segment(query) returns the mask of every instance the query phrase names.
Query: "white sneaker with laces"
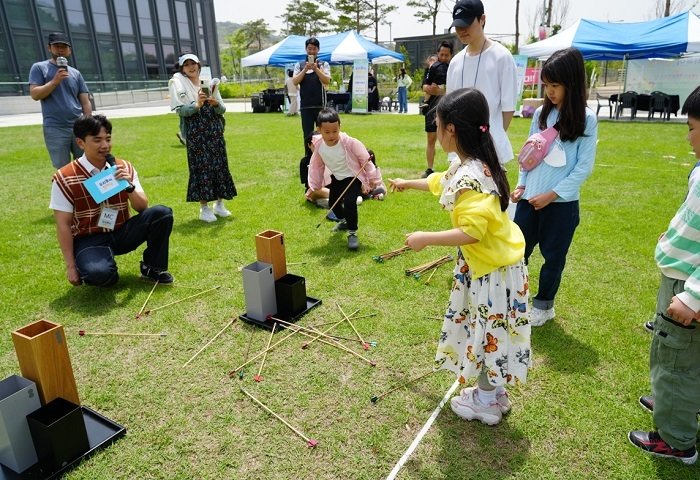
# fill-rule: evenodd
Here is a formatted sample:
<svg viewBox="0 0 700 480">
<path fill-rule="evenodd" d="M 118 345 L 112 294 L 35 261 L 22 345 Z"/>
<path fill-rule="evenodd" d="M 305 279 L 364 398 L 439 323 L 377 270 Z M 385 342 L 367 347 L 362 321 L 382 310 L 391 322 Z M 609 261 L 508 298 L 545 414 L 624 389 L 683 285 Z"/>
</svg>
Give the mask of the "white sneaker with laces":
<svg viewBox="0 0 700 480">
<path fill-rule="evenodd" d="M 505 389 L 500 392 L 496 392 L 496 401 L 503 416 L 509 413 L 512 407 L 512 404 L 509 398 L 507 391 Z M 467 391 L 477 388 L 475 387 L 469 387 L 461 390 L 460 395 L 468 395 Z"/>
<path fill-rule="evenodd" d="M 207 205 L 200 207 L 200 220 L 209 223 L 215 222 L 217 219 L 214 213 L 208 205 Z"/>
<path fill-rule="evenodd" d="M 495 425 L 501 422 L 502 414 L 499 404 L 495 402 L 488 405 L 483 405 L 476 395 L 477 387 L 472 387 L 463 389 L 461 394 L 452 398 L 450 403 L 453 412 L 461 418 L 468 420 L 478 420 L 487 425 Z"/>
<path fill-rule="evenodd" d="M 530 322 L 531 326 L 536 327 L 542 326 L 548 321 L 555 317 L 555 312 L 554 308 L 547 309 L 545 310 L 534 307 L 532 307 L 530 311 Z"/>
<path fill-rule="evenodd" d="M 213 210 L 214 214 L 220 217 L 227 217 L 231 216 L 231 212 L 227 210 L 225 206 L 224 205 L 223 201 L 220 200 L 216 202 Z"/>
</svg>

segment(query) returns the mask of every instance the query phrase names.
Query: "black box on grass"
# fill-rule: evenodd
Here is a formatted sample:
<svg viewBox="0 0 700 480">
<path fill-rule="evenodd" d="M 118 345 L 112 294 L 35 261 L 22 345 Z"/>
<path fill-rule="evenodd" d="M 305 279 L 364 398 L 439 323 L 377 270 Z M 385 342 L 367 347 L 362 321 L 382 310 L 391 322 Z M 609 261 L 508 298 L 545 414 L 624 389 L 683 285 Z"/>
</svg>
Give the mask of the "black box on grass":
<svg viewBox="0 0 700 480">
<path fill-rule="evenodd" d="M 78 458 L 90 449 L 83 413 L 80 406 L 59 397 L 37 410 L 27 415 L 27 420 L 39 462 L 45 468 L 52 470 L 60 469 Z"/>
<path fill-rule="evenodd" d="M 306 278 L 292 274 L 286 274 L 275 281 L 275 289 L 277 308 L 277 316 L 282 318 L 295 316 L 306 310 L 307 306 L 305 279 Z"/>
</svg>

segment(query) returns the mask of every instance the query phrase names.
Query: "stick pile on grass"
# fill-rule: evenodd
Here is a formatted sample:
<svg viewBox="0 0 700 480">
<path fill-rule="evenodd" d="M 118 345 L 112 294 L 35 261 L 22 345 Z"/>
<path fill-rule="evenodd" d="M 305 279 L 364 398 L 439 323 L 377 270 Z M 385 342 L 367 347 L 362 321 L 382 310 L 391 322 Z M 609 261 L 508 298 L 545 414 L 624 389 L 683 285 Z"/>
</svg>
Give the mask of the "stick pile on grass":
<svg viewBox="0 0 700 480">
<path fill-rule="evenodd" d="M 447 263 L 450 263 L 453 259 L 451 255 L 446 255 L 438 259 L 406 270 L 405 273 L 408 276 L 412 276 L 416 279 L 420 279 L 421 275 L 428 271 L 439 268 L 441 266 Z"/>
<path fill-rule="evenodd" d="M 400 255 L 407 252 L 411 250 L 409 246 L 404 246 L 400 248 L 381 255 L 371 257 L 377 262 L 382 263 L 385 261 Z"/>
</svg>

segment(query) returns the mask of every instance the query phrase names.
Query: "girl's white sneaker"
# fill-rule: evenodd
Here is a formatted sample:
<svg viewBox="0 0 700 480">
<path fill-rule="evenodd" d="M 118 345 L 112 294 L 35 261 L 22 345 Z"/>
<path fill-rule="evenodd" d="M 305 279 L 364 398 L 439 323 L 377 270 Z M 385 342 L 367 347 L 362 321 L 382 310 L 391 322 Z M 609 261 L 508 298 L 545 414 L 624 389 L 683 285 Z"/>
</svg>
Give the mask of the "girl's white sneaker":
<svg viewBox="0 0 700 480">
<path fill-rule="evenodd" d="M 534 307 L 532 307 L 530 311 L 530 322 L 531 326 L 537 327 L 542 326 L 548 321 L 555 317 L 555 313 L 554 308 L 547 309 L 545 310 Z"/>
</svg>

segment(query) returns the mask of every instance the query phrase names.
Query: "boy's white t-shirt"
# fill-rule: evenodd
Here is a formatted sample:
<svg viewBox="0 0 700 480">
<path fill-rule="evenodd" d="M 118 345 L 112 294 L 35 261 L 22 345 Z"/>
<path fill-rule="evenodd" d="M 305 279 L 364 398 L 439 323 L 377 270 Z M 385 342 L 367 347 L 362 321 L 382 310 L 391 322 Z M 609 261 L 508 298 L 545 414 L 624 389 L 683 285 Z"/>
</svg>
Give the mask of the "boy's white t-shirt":
<svg viewBox="0 0 700 480">
<path fill-rule="evenodd" d="M 319 154 L 323 162 L 337 180 L 342 180 L 350 177 L 354 177 L 354 174 L 347 163 L 345 148 L 339 140 L 334 146 L 329 146 L 322 140 L 319 144 Z"/>
</svg>

